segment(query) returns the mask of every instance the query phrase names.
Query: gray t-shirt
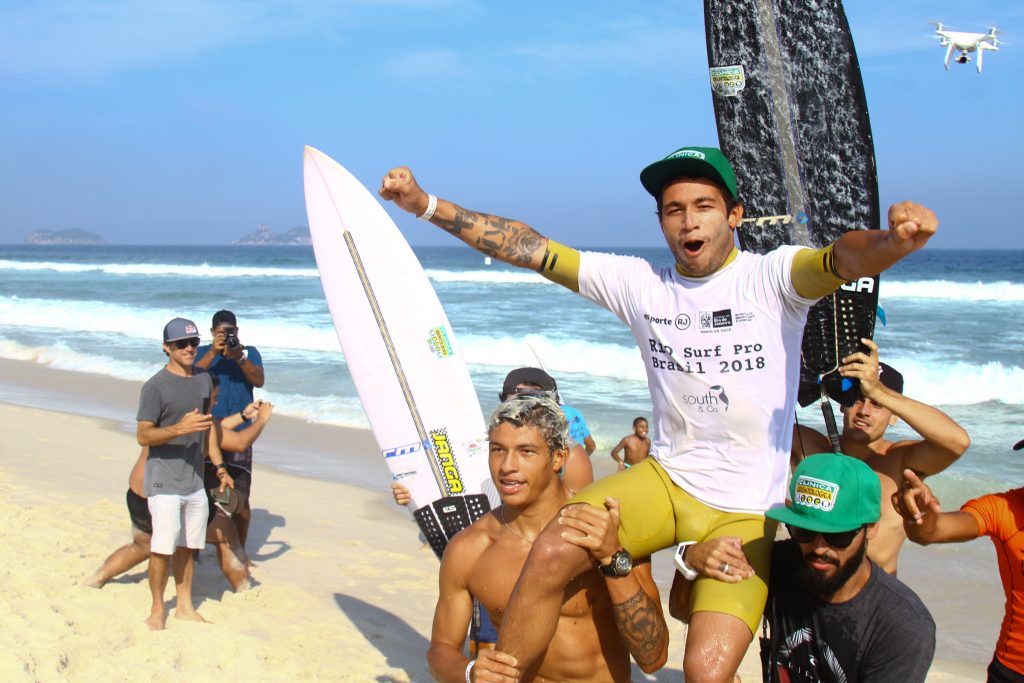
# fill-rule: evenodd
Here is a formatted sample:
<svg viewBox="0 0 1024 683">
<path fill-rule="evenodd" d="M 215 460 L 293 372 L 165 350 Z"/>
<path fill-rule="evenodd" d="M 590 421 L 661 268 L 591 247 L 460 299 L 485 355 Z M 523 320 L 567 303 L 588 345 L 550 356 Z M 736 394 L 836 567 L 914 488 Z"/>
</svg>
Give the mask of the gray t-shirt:
<svg viewBox="0 0 1024 683">
<path fill-rule="evenodd" d="M 209 432 L 199 432 L 176 437 L 162 445 L 150 447 L 148 458 L 145 465 L 144 492 L 146 496 L 165 494 L 189 495 L 203 488 L 202 466 L 204 454 L 203 445 Z M 187 413 L 197 409 L 201 412 L 207 407 L 211 392 L 211 382 L 208 374 L 200 371 L 189 377 L 177 376 L 163 368 L 145 383 L 142 389 L 136 420 L 152 422 L 158 427 L 170 426 L 180 421 Z"/>
<path fill-rule="evenodd" d="M 844 603 L 828 603 L 811 594 L 799 579 L 800 547 L 790 540 L 776 543 L 773 549 L 769 597 L 765 612 L 771 633 L 772 680 L 793 683 L 921 683 L 926 677 L 935 651 L 935 624 L 928 610 L 912 590 L 872 562 L 870 579 L 857 595 Z"/>
</svg>

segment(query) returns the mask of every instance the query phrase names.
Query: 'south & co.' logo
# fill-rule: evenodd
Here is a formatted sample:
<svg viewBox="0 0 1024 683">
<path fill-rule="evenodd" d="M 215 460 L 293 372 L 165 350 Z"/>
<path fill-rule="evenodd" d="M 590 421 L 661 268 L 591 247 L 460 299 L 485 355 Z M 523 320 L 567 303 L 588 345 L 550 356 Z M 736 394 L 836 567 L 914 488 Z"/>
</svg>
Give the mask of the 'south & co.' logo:
<svg viewBox="0 0 1024 683">
<path fill-rule="evenodd" d="M 684 394 L 680 395 L 680 401 L 684 404 L 697 407 L 698 412 L 703 413 L 710 413 L 727 412 L 729 408 L 729 399 L 723 386 L 719 385 L 710 386 L 708 391 L 701 394 Z"/>
</svg>

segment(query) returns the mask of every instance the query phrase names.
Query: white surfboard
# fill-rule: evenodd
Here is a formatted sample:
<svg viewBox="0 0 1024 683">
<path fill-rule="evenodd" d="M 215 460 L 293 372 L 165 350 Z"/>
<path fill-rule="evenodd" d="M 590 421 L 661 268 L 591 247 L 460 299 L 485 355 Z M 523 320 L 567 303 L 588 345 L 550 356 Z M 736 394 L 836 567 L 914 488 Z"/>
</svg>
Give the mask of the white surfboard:
<svg viewBox="0 0 1024 683">
<path fill-rule="evenodd" d="M 485 423 L 470 375 L 444 310 L 413 251 L 375 196 L 342 166 L 318 150 L 307 146 L 304 155 L 304 184 L 309 227 L 324 291 L 344 355 L 375 437 L 394 479 L 410 488 L 415 520 L 439 557 L 450 537 L 489 510 L 498 499 L 488 471 Z"/>
</svg>

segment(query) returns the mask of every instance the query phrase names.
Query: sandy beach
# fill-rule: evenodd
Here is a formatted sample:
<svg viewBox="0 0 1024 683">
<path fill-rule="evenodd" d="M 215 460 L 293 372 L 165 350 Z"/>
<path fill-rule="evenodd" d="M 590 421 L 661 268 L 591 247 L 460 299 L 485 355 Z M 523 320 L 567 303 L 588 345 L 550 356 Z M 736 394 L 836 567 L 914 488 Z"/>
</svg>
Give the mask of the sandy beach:
<svg viewBox="0 0 1024 683">
<path fill-rule="evenodd" d="M 193 594 L 208 625 L 169 620 L 166 632 L 151 633 L 144 624 L 149 598 L 144 564 L 97 590 L 79 585 L 111 551 L 129 540 L 129 523 L 124 503 L 128 472 L 138 452 L 133 433 L 138 384 L 60 371 L 25 362 L 1 361 L 6 390 L 0 404 L 0 513 L 5 521 L 0 530 L 0 643 L 0 681 L 214 681 L 229 676 L 247 681 L 320 680 L 373 681 L 431 681 L 425 659 L 436 592 L 437 561 L 423 545 L 409 516 L 391 502 L 385 472 L 368 433 L 274 418 L 257 447 L 257 461 L 284 463 L 280 468 L 259 467 L 254 478 L 252 525 L 249 544 L 255 588 L 233 595 L 219 570 L 211 547 L 202 552 Z M 351 456 L 349 475 L 361 486 L 295 476 L 281 470 L 290 459 L 312 457 L 338 460 L 339 451 Z M 946 662 L 940 647 L 930 680 L 981 680 L 987 660 Z M 670 665 L 648 678 L 635 669 L 634 680 L 680 681 L 684 626 L 672 621 Z M 754 647 L 739 672 L 745 681 L 761 680 Z M 655 558 L 655 573 L 666 594 L 672 571 L 664 555 Z M 954 616 L 935 612 L 939 629 L 954 628 Z M 928 562 L 916 547 L 907 559 L 912 564 Z M 61 396 L 60 411 L 39 408 Z M 978 609 L 992 609 L 983 594 Z M 173 588 L 169 585 L 166 599 L 173 608 Z"/>
</svg>

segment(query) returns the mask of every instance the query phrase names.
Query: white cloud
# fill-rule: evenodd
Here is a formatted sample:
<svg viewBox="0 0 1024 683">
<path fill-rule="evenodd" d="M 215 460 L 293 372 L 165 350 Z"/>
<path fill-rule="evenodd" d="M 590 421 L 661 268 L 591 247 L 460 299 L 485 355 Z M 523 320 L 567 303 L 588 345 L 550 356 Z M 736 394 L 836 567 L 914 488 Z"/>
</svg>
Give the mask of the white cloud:
<svg viewBox="0 0 1024 683">
<path fill-rule="evenodd" d="M 461 0 L 353 0 L 332 2 L 328 0 L 104 0 L 41 0 L 0 8 L 0 78 L 19 80 L 78 80 L 96 78 L 120 71 L 180 62 L 213 50 L 288 38 L 319 31 L 336 31 L 396 10 L 429 10 L 458 4 Z"/>
<path fill-rule="evenodd" d="M 466 75 L 470 72 L 456 51 L 444 49 L 418 51 L 406 54 L 393 59 L 381 67 L 383 74 L 393 78 L 407 80 L 420 80 L 425 78 L 440 79 L 447 79 L 458 78 Z"/>
<path fill-rule="evenodd" d="M 698 11 L 692 28 L 678 24 L 659 24 L 648 20 L 626 19 L 601 27 L 590 26 L 582 36 L 548 37 L 547 42 L 519 47 L 516 51 L 519 55 L 539 63 L 552 70 L 574 72 L 634 72 L 649 69 L 666 69 L 697 56 L 702 62 L 706 59 L 705 42 L 702 17 Z"/>
</svg>

